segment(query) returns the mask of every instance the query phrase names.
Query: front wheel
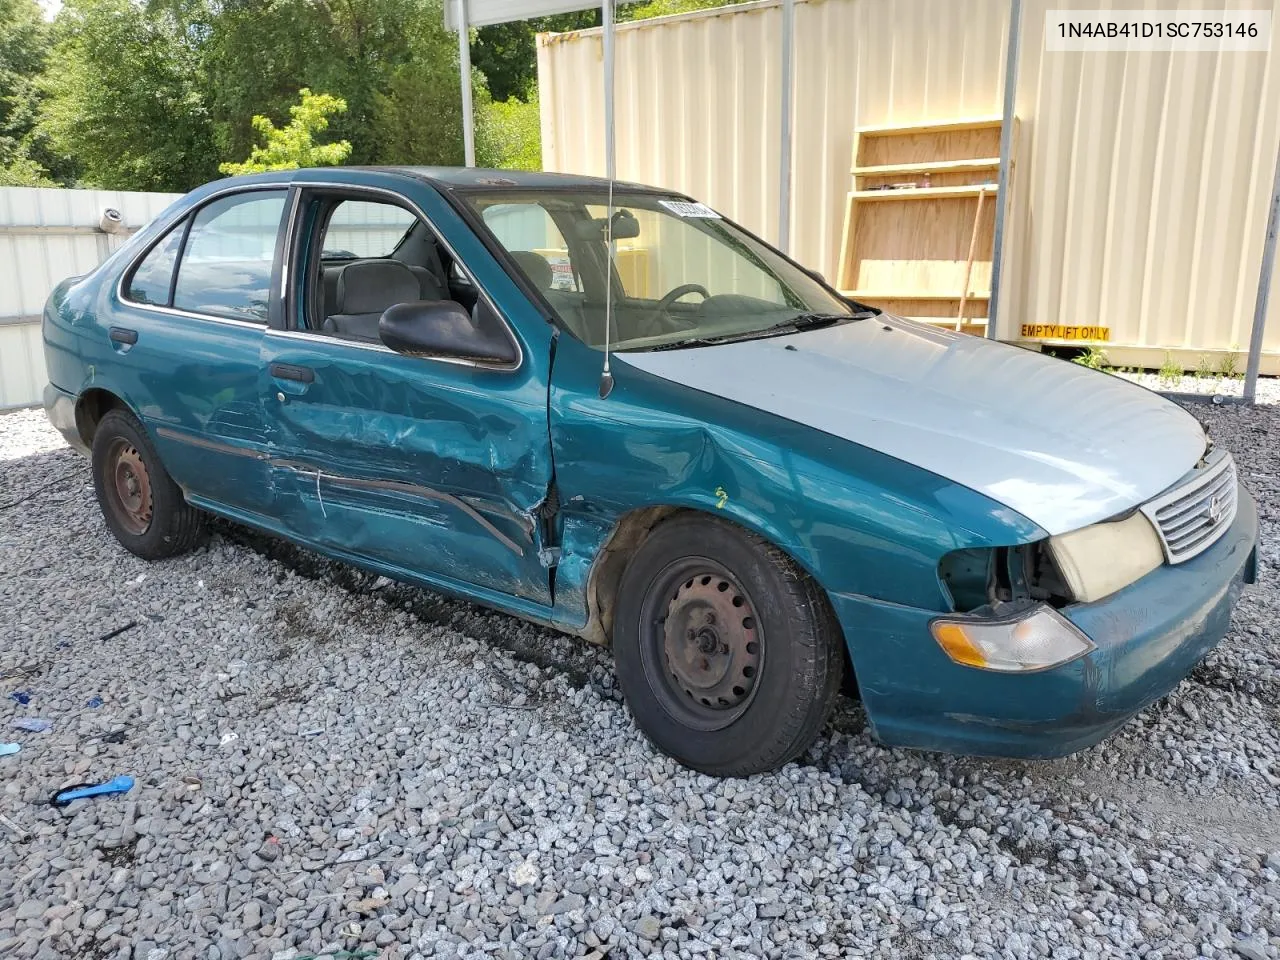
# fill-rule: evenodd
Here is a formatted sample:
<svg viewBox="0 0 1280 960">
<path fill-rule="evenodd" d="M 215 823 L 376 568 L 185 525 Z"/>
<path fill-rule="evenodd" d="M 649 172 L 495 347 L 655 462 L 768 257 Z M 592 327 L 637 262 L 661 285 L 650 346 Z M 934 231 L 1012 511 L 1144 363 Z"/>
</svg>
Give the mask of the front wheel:
<svg viewBox="0 0 1280 960">
<path fill-rule="evenodd" d="M 765 541 L 737 527 L 707 516 L 684 515 L 661 524 L 640 547 L 625 571 L 619 589 L 613 641 L 618 681 L 638 726 L 658 748 L 691 768 L 716 776 L 744 776 L 774 769 L 802 754 L 821 730 L 840 687 L 844 664 L 839 630 L 823 592 L 790 558 Z"/>
</svg>

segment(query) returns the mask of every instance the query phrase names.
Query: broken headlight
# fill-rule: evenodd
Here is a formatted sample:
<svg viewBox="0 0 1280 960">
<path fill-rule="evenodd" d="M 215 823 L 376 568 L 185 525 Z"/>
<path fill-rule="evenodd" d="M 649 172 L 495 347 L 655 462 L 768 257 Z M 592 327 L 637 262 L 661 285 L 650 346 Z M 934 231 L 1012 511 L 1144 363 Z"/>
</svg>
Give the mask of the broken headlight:
<svg viewBox="0 0 1280 960">
<path fill-rule="evenodd" d="M 1136 511 L 1125 519 L 1096 524 L 1048 539 L 1048 548 L 1059 572 L 1076 601 L 1089 602 L 1103 598 L 1129 585 L 1164 563 L 1164 553 L 1157 533 L 1143 513 Z"/>
</svg>

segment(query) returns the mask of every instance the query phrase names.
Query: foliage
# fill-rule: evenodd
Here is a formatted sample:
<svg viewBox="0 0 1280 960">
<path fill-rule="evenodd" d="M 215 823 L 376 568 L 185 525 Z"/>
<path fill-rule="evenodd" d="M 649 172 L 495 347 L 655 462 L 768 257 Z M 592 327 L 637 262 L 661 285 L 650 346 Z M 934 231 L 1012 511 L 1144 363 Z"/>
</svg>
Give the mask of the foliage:
<svg viewBox="0 0 1280 960">
<path fill-rule="evenodd" d="M 522 170 L 541 170 L 540 116 L 537 99 L 527 103 L 515 98 L 503 102 L 486 103 L 481 113 L 477 130 L 477 162 L 482 166 Z"/>
<path fill-rule="evenodd" d="M 734 4 L 743 0 L 645 0 L 645 2 L 630 5 L 619 11 L 619 20 L 638 20 L 717 8 Z"/>
<path fill-rule="evenodd" d="M 1232 344 L 1231 349 L 1227 352 L 1223 354 L 1219 362 L 1219 366 L 1218 371 L 1223 378 L 1228 379 L 1236 379 L 1242 376 L 1238 368 L 1238 356 L 1236 352 L 1238 349 L 1238 344 Z"/>
<path fill-rule="evenodd" d="M 57 41 L 49 61 L 58 67 L 43 74 L 41 85 L 48 96 L 41 108 L 40 128 L 52 149 L 73 160 L 89 184 L 136 190 L 184 190 L 213 176 L 216 170 L 212 129 L 197 83 L 199 58 L 179 20 L 163 11 L 154 16 L 129 0 L 67 0 L 56 21 Z"/>
<path fill-rule="evenodd" d="M 1103 349 L 1091 346 L 1084 352 L 1073 358 L 1072 362 L 1096 370 L 1103 370 L 1109 367 L 1108 357 Z"/>
<path fill-rule="evenodd" d="M 389 164 L 460 165 L 465 161 L 456 43 L 443 45 L 433 30 L 424 30 L 415 38 L 410 58 L 393 72 L 385 90 L 376 96 L 372 125 L 367 135 L 376 146 L 376 162 Z M 487 101 L 482 78 L 473 78 L 473 96 L 478 114 Z"/>
<path fill-rule="evenodd" d="M 1214 373 L 1207 355 L 1201 354 L 1198 359 L 1197 365 L 1195 371 L 1195 376 L 1200 379 L 1210 379 L 1214 377 Z"/>
<path fill-rule="evenodd" d="M 4 165 L 0 165 L 0 187 L 14 186 L 53 187 L 58 184 L 50 178 L 47 171 L 36 161 L 26 156 L 17 156 Z"/>
<path fill-rule="evenodd" d="M 329 116 L 347 111 L 346 100 L 327 94 L 316 94 L 304 87 L 300 92 L 300 102 L 289 108 L 291 119 L 287 126 L 278 129 L 267 116 L 254 115 L 252 124 L 265 140 L 264 145 L 254 147 L 245 163 L 220 163 L 219 170 L 226 174 L 233 175 L 328 165 L 341 165 L 351 153 L 351 144 L 345 140 L 324 144 L 315 144 L 315 136 L 329 128 Z"/>
<path fill-rule="evenodd" d="M 547 32 L 566 32 L 600 25 L 599 9 L 486 26 L 475 31 L 471 45 L 472 65 L 483 73 L 494 101 L 506 102 L 513 97 L 528 101 L 537 97 L 536 34 Z"/>
<path fill-rule="evenodd" d="M 1184 371 L 1182 367 L 1176 363 L 1170 351 L 1166 351 L 1164 361 L 1158 371 L 1158 377 L 1161 383 L 1175 384 L 1182 379 Z"/>
<path fill-rule="evenodd" d="M 44 68 L 53 37 L 35 0 L 0 0 L 0 185 L 50 185 L 47 172 L 42 166 L 39 145 L 34 135 L 40 100 L 37 78 Z"/>
</svg>

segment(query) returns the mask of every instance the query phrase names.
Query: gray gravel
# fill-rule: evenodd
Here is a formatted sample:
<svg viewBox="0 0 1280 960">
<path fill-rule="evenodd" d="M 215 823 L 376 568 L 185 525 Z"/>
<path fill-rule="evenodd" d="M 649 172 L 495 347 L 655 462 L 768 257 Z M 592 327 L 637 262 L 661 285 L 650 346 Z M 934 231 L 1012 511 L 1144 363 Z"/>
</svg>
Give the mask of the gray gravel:
<svg viewBox="0 0 1280 960">
<path fill-rule="evenodd" d="M 23 751 L 0 761 L 0 957 L 285 958 L 364 951 L 381 959 L 439 956 L 1089 957 L 1280 957 L 1280 592 L 1274 578 L 1280 500 L 1279 407 L 1191 406 L 1238 458 L 1263 515 L 1262 583 L 1244 597 L 1229 639 L 1176 691 L 1106 743 L 1062 762 L 982 761 L 884 749 L 869 738 L 859 706 L 847 701 L 809 755 L 774 775 L 724 782 L 693 774 L 654 752 L 635 730 L 616 692 L 608 653 L 515 620 L 384 581 L 226 524 L 197 554 L 152 566 L 129 556 L 108 536 L 93 500 L 87 469 L 33 410 L 0 416 L 0 740 L 20 741 Z M 50 808 L 53 789 L 122 774 L 138 779 L 129 794 Z M 50 719 L 49 733 L 22 733 L 9 725 L 20 716 Z"/>
</svg>

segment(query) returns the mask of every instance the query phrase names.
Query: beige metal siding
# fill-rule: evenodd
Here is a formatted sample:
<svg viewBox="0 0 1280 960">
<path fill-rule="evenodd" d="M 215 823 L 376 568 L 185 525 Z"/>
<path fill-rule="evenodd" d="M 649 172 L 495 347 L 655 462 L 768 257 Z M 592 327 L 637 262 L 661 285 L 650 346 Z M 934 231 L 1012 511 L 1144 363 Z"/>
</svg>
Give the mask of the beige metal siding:
<svg viewBox="0 0 1280 960">
<path fill-rule="evenodd" d="M 1271 53 L 1044 53 L 1044 13 L 1050 8 L 1142 7 L 1138 0 L 1078 3 L 1026 0 L 1017 95 L 1018 132 L 1001 307 L 1001 336 L 1015 335 L 1019 323 L 1108 324 L 1115 342 L 1152 348 L 1140 355 L 1115 350 L 1120 362 L 1159 362 L 1166 348 L 1193 367 L 1199 352 L 1247 348 L 1272 176 L 1280 135 L 1280 71 Z M 792 243 L 795 257 L 834 276 L 855 127 L 1000 113 L 1009 0 L 799 0 L 796 19 L 795 144 Z M 780 8 L 775 0 L 627 25 L 618 28 L 617 143 L 619 176 L 689 192 L 766 237 L 776 239 Z M 545 168 L 603 174 L 601 51 L 599 30 L 539 38 L 539 64 Z M 1280 303 L 1273 297 L 1266 345 L 1268 370 L 1280 370 Z M 1183 0 L 1182 8 L 1251 7 L 1254 0 Z"/>
<path fill-rule="evenodd" d="M 110 207 L 120 211 L 127 231 L 137 230 L 177 198 L 177 194 L 157 194 L 27 188 L 0 188 L 0 408 L 37 404 L 47 381 L 39 325 L 42 307 L 53 287 L 64 278 L 88 272 L 122 244 L 128 234 L 107 234 L 97 229 L 104 209 Z"/>
<path fill-rule="evenodd" d="M 1024 26 L 1017 110 L 1023 121 L 1023 153 L 1014 190 L 1001 335 L 1010 335 L 1013 321 L 1109 325 L 1115 342 L 1153 347 L 1149 361 L 1171 348 L 1182 362 L 1194 366 L 1201 350 L 1247 350 L 1280 128 L 1280 78 L 1273 35 L 1271 52 L 1181 53 L 1045 53 L 1044 13 L 1053 3 L 1028 3 Z M 1265 349 L 1280 350 L 1280 310 L 1273 299 Z M 1186 8 L 1254 7 L 1259 4 L 1196 2 Z M 1123 0 L 1089 5 L 1124 9 L 1137 4 Z"/>
</svg>

